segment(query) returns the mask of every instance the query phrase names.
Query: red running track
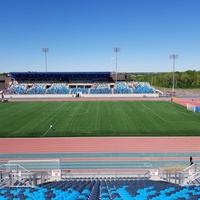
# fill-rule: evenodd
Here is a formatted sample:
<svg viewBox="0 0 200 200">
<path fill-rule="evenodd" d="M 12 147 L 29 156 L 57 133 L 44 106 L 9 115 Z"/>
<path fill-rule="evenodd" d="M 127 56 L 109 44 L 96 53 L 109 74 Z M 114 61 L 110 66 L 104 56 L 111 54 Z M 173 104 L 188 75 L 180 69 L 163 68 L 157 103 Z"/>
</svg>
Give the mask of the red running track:
<svg viewBox="0 0 200 200">
<path fill-rule="evenodd" d="M 196 106 L 200 106 L 200 98 L 175 98 L 172 100 L 176 103 L 185 107 L 187 107 L 187 105 L 188 103 Z"/>
<path fill-rule="evenodd" d="M 22 154 L 45 153 L 100 153 L 129 152 L 155 152 L 159 153 L 170 152 L 199 152 L 200 148 L 199 146 L 200 142 L 200 137 L 113 137 L 103 137 L 85 138 L 79 137 L 81 138 L 0 138 L 0 154 Z"/>
</svg>

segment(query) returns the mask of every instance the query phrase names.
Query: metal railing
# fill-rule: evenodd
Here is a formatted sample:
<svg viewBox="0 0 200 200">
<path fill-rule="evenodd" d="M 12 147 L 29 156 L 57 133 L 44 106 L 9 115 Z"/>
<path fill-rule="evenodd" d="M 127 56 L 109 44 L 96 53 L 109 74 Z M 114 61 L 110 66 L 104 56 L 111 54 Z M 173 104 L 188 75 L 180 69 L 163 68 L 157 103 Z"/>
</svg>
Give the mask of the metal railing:
<svg viewBox="0 0 200 200">
<path fill-rule="evenodd" d="M 200 167 L 200 163 L 195 163 L 185 169 L 183 171 L 183 183 L 181 184 L 186 185 L 196 185 L 198 184 L 199 186 L 200 182 L 198 180 L 199 176 L 200 178 L 200 173 L 199 169 Z"/>
<path fill-rule="evenodd" d="M 159 177 L 163 180 L 169 182 L 170 182 L 181 185 L 200 185 L 200 163 L 193 163 L 195 164 L 191 165 L 183 170 L 181 171 L 168 171 L 170 172 L 163 171 L 159 172 Z"/>
<path fill-rule="evenodd" d="M 49 178 L 49 174 L 47 171 L 37 172 L 32 172 L 17 164 L 4 164 L 0 166 L 0 187 L 19 187 L 17 186 L 23 187 L 27 187 L 34 186 L 38 184 L 46 182 Z"/>
<path fill-rule="evenodd" d="M 141 180 L 150 179 L 151 177 L 150 171 L 146 171 L 148 172 L 136 172 L 130 173 L 132 172 L 127 173 L 123 172 L 119 173 L 120 172 L 112 173 L 107 172 L 91 173 L 76 173 L 62 172 L 61 177 L 61 179 L 65 180 L 78 179 L 132 179 Z"/>
</svg>

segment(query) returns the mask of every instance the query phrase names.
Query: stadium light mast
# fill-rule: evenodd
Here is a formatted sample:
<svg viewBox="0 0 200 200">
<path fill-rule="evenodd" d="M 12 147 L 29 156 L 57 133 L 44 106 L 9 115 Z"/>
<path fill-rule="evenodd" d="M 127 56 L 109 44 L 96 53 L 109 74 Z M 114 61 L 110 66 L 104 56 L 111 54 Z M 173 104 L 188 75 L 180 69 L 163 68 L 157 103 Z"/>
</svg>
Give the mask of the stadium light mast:
<svg viewBox="0 0 200 200">
<path fill-rule="evenodd" d="M 170 59 L 173 59 L 173 79 L 172 92 L 172 96 L 174 93 L 174 87 L 175 83 L 174 85 L 175 79 L 175 60 L 180 56 L 176 54 L 172 54 L 171 56 L 170 54 Z"/>
<path fill-rule="evenodd" d="M 118 65 L 117 60 L 117 54 L 120 50 L 120 48 L 116 47 L 115 48 L 114 46 L 113 51 L 116 52 L 116 74 L 115 74 L 116 76 L 115 80 L 116 78 L 116 83 L 117 81 L 117 63 Z"/>
<path fill-rule="evenodd" d="M 46 53 L 45 54 L 45 67 L 47 73 L 47 52 L 49 52 L 49 48 L 42 48 L 42 52 Z"/>
</svg>

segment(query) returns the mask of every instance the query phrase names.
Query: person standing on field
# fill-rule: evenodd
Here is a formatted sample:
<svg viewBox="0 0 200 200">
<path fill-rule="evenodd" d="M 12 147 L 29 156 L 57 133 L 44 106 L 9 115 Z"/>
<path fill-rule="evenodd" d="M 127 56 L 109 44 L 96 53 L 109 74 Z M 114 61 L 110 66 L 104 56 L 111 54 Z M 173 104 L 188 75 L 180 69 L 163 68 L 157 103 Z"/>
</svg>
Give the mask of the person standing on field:
<svg viewBox="0 0 200 200">
<path fill-rule="evenodd" d="M 191 155 L 190 158 L 190 165 L 193 165 L 193 159 Z"/>
<path fill-rule="evenodd" d="M 4 98 L 4 91 L 2 91 L 2 101 Z"/>
</svg>

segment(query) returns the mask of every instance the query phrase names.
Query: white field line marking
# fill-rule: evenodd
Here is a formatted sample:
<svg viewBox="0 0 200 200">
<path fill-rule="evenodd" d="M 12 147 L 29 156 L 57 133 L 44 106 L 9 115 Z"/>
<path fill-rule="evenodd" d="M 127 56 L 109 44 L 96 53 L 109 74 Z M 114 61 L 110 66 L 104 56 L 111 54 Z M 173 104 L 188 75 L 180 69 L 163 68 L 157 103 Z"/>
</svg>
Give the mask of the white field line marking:
<svg viewBox="0 0 200 200">
<path fill-rule="evenodd" d="M 152 117 L 153 116 L 148 113 L 150 112 L 146 112 L 145 109 L 142 108 L 141 111 L 142 112 L 146 113 L 146 117 L 148 117 L 151 121 L 158 122 Z"/>
<path fill-rule="evenodd" d="M 41 136 L 44 136 L 49 132 L 50 128 L 46 129 L 48 130 Z"/>
<path fill-rule="evenodd" d="M 154 111 L 143 104 L 142 105 L 149 110 L 155 115 L 157 116 L 165 122 L 168 122 L 166 120 L 156 113 Z"/>
</svg>

